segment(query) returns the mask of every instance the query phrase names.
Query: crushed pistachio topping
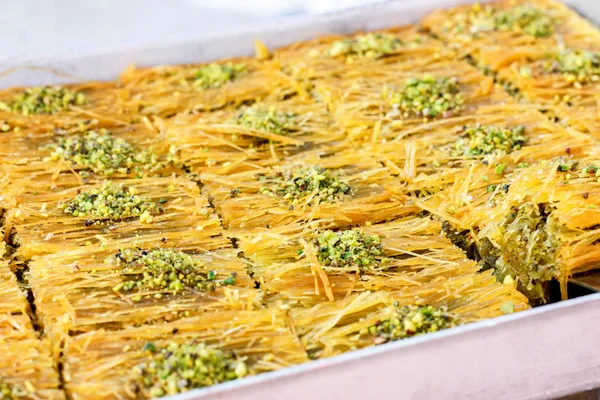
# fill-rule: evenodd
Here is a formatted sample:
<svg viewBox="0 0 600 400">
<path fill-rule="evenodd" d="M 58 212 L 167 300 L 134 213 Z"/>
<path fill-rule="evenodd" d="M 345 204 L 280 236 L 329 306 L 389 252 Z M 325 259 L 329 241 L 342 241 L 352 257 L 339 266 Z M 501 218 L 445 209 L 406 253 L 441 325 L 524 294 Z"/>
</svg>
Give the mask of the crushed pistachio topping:
<svg viewBox="0 0 600 400">
<path fill-rule="evenodd" d="M 548 205 L 527 202 L 513 208 L 501 225 L 502 238 L 499 244 L 501 250 L 495 265 L 497 276 L 501 282 L 508 274 L 517 279 L 519 289 L 530 298 L 544 298 L 544 289 L 542 283 L 550 280 L 557 276 L 559 269 L 555 256 L 558 248 L 558 243 L 553 233 L 556 228 L 550 217 L 551 209 Z"/>
<path fill-rule="evenodd" d="M 111 175 L 117 172 L 128 174 L 133 168 L 140 177 L 146 171 L 156 169 L 158 165 L 158 160 L 156 155 L 149 151 L 136 149 L 124 139 L 115 137 L 108 130 L 102 129 L 97 131 L 93 130 L 86 131 L 81 135 L 76 135 L 58 139 L 55 143 L 49 146 L 52 150 L 51 158 L 55 160 L 64 160 L 72 164 L 90 169 L 96 173 Z"/>
<path fill-rule="evenodd" d="M 53 114 L 74 105 L 78 106 L 85 104 L 85 95 L 81 92 L 74 91 L 60 86 L 46 86 L 42 87 L 34 87 L 28 88 L 15 96 L 8 104 L 0 102 L 0 110 L 4 110 L 14 112 L 18 112 L 26 116 L 32 114 Z"/>
<path fill-rule="evenodd" d="M 185 293 L 196 290 L 204 292 L 214 290 L 218 287 L 235 284 L 235 273 L 223 279 L 219 279 L 217 272 L 213 270 L 208 270 L 201 261 L 189 254 L 171 249 L 161 249 L 145 250 L 136 248 L 121 250 L 116 255 L 106 258 L 105 263 L 120 267 L 124 280 L 112 289 L 118 293 L 139 293 L 132 300 L 138 301 L 145 297 L 142 293 L 150 293 L 146 296 L 152 296 L 159 299 L 164 293 L 177 294 Z"/>
<path fill-rule="evenodd" d="M 521 4 L 513 7 L 502 9 L 488 5 L 483 6 L 479 4 L 475 4 L 468 11 L 455 14 L 452 19 L 447 22 L 445 27 L 455 33 L 462 33 L 471 35 L 477 37 L 483 33 L 492 31 L 501 32 L 521 33 L 538 38 L 542 38 L 547 37 L 553 34 L 558 21 L 550 16 L 547 12 L 531 4 Z"/>
<path fill-rule="evenodd" d="M 555 160 L 556 170 L 559 172 L 565 174 L 560 174 L 564 179 L 563 183 L 568 184 L 572 178 L 578 177 L 579 178 L 592 178 L 599 182 L 600 182 L 600 167 L 592 164 L 584 166 L 577 160 L 567 159 L 561 157 Z"/>
<path fill-rule="evenodd" d="M 582 50 L 569 50 L 556 55 L 552 61 L 544 61 L 544 67 L 547 72 L 554 73 L 562 73 L 568 81 L 574 84 L 574 85 L 600 81 L 600 53 Z"/>
<path fill-rule="evenodd" d="M 226 83 L 234 80 L 240 76 L 247 68 L 241 64 L 235 64 L 230 62 L 226 64 L 221 64 L 213 63 L 200 67 L 195 73 L 193 79 L 193 86 L 196 87 L 205 89 L 218 88 Z"/>
<path fill-rule="evenodd" d="M 343 268 L 358 268 L 361 270 L 369 270 L 377 263 L 377 259 L 383 254 L 383 250 L 380 237 L 377 235 L 370 235 L 365 233 L 359 229 L 352 229 L 343 231 L 336 232 L 328 230 L 318 235 L 314 242 L 318 259 L 323 265 L 327 266 Z"/>
<path fill-rule="evenodd" d="M 463 126 L 461 136 L 457 139 L 451 152 L 452 156 L 476 156 L 503 153 L 509 153 L 513 151 L 518 150 L 526 143 L 527 139 L 523 134 L 525 130 L 525 126 L 520 126 L 513 128 L 505 128 L 493 125 L 479 125 L 473 126 Z"/>
<path fill-rule="evenodd" d="M 411 305 L 400 307 L 396 306 L 391 317 L 380 321 L 371 327 L 365 329 L 360 333 L 371 335 L 376 344 L 380 344 L 392 341 L 408 338 L 414 336 L 433 332 L 457 326 L 457 318 L 443 306 L 438 308 L 428 305 L 422 306 Z"/>
<path fill-rule="evenodd" d="M 437 78 L 431 75 L 427 75 L 420 79 L 412 78 L 408 80 L 400 91 L 388 93 L 388 98 L 394 108 L 398 109 L 403 118 L 416 117 L 436 117 L 441 115 L 445 117 L 449 116 L 463 108 L 463 98 L 456 78 Z"/>
<path fill-rule="evenodd" d="M 158 347 L 151 343 L 146 344 L 144 350 L 148 355 L 148 360 L 134 367 L 135 385 L 140 392 L 147 398 L 156 398 L 186 392 L 193 389 L 205 387 L 245 377 L 249 372 L 248 367 L 243 359 L 236 358 L 234 355 L 201 343 L 190 342 L 182 344 L 171 343 L 163 347 Z"/>
<path fill-rule="evenodd" d="M 74 198 L 62 206 L 64 212 L 76 217 L 87 216 L 101 219 L 118 220 L 134 217 L 139 217 L 142 222 L 152 222 L 152 212 L 159 210 L 154 202 L 137 194 L 137 190 L 135 188 L 107 181 L 101 187 L 77 194 Z"/>
<path fill-rule="evenodd" d="M 351 187 L 346 183 L 334 176 L 329 171 L 319 167 L 310 166 L 293 171 L 288 170 L 277 173 L 271 181 L 270 185 L 261 187 L 258 191 L 262 194 L 278 196 L 291 201 L 302 198 L 310 194 L 316 194 L 320 200 L 331 202 L 335 201 L 343 196 L 351 193 Z"/>
<path fill-rule="evenodd" d="M 364 35 L 358 35 L 352 38 L 339 40 L 334 42 L 328 52 L 329 57 L 342 56 L 375 59 L 388 55 L 398 50 L 402 44 L 401 40 L 397 37 L 391 34 L 368 33 Z"/>
<path fill-rule="evenodd" d="M 19 398 L 18 394 L 18 390 L 12 385 L 4 380 L 5 379 L 0 378 L 0 400 L 16 400 Z"/>
<path fill-rule="evenodd" d="M 557 171 L 562 172 L 568 172 L 575 171 L 580 163 L 576 160 L 567 160 L 560 158 L 557 161 Z"/>
<path fill-rule="evenodd" d="M 264 109 L 256 107 L 250 107 L 246 109 L 235 119 L 234 123 L 249 128 L 268 132 L 281 135 L 286 135 L 297 130 L 296 125 L 296 115 L 289 112 L 285 113 L 277 110 L 273 105 L 267 109 Z"/>
</svg>

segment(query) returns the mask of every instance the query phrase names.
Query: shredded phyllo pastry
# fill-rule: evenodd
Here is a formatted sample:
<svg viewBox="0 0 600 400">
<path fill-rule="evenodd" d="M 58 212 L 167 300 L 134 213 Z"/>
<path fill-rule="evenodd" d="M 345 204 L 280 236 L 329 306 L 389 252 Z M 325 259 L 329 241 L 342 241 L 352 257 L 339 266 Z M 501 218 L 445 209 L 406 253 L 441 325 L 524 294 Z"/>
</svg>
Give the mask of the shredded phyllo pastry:
<svg viewBox="0 0 600 400">
<path fill-rule="evenodd" d="M 256 37 L 253 55 L 184 65 L 130 66 L 116 80 L 0 90 L 0 230 L 5 235 L 0 247 L 0 398 L 5 399 L 147 399 L 175 395 L 364 348 L 426 335 L 568 298 L 572 277 L 595 270 L 600 264 L 600 164 L 597 147 L 600 136 L 600 31 L 574 11 L 554 0 L 500 1 L 436 10 L 413 24 L 378 31 L 322 36 L 272 49 Z"/>
</svg>

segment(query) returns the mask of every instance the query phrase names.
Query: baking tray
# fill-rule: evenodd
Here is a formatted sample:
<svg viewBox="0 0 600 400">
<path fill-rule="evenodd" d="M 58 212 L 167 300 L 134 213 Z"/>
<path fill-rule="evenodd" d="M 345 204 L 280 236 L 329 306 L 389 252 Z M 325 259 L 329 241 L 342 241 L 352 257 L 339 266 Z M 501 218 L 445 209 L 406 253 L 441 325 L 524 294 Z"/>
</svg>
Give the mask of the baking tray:
<svg viewBox="0 0 600 400">
<path fill-rule="evenodd" d="M 170 400 L 233 399 L 262 400 L 329 399 L 540 399 L 555 398 L 600 387 L 600 292 L 586 296 L 452 329 L 349 353 L 174 396 Z M 435 0 L 431 1 L 391 1 L 324 15 L 293 17 L 265 24 L 261 28 L 241 27 L 229 34 L 150 44 L 143 46 L 100 49 L 86 54 L 41 57 L 34 60 L 0 59 L 0 87 L 71 82 L 83 80 L 114 80 L 124 68 L 133 63 L 140 66 L 202 62 L 226 57 L 252 55 L 254 38 L 260 38 L 268 47 L 273 48 L 331 33 L 349 33 L 361 30 L 370 30 L 415 22 L 434 9 L 472 2 L 456 0 Z M 600 20 L 600 0 L 566 0 L 568 4 L 596 23 Z"/>
</svg>

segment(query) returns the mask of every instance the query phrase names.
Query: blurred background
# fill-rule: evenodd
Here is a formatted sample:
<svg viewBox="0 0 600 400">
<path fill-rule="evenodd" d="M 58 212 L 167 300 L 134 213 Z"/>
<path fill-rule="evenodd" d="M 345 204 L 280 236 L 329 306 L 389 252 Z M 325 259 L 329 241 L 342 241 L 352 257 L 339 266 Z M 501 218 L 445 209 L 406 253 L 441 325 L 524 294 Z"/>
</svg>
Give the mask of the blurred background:
<svg viewBox="0 0 600 400">
<path fill-rule="evenodd" d="M 231 30 L 234 26 L 259 24 L 264 21 L 292 15 L 329 12 L 335 10 L 378 1 L 375 0 L 147 0 L 0 0 L 0 59 L 37 57 L 76 52 L 80 49 L 106 48 L 116 44 L 136 44 L 166 41 L 183 37 L 196 37 L 208 32 L 215 33 Z"/>
</svg>

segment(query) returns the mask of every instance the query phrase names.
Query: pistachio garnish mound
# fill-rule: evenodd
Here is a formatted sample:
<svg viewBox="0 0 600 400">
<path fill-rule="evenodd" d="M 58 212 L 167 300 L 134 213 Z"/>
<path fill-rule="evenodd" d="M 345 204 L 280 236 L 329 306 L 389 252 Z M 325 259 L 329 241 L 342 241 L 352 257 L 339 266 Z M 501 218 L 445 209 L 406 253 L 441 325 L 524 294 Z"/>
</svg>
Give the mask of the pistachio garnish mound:
<svg viewBox="0 0 600 400">
<path fill-rule="evenodd" d="M 263 109 L 256 107 L 250 107 L 246 109 L 235 119 L 234 123 L 249 128 L 281 135 L 286 135 L 297 130 L 296 125 L 296 115 L 289 112 L 285 113 L 277 110 L 273 105 L 267 109 Z"/>
<path fill-rule="evenodd" d="M 302 198 L 310 194 L 314 194 L 324 201 L 332 202 L 351 192 L 351 187 L 340 179 L 332 175 L 329 171 L 319 167 L 310 166 L 293 171 L 288 170 L 277 173 L 274 177 L 271 185 L 260 187 L 259 192 L 263 194 L 278 196 L 288 200 L 294 200 Z"/>
<path fill-rule="evenodd" d="M 483 6 L 479 4 L 475 4 L 468 11 L 455 14 L 453 18 L 446 23 L 445 27 L 456 33 L 463 33 L 472 35 L 476 37 L 483 33 L 493 31 L 500 32 L 523 33 L 527 35 L 539 38 L 547 37 L 553 34 L 558 21 L 550 16 L 547 12 L 531 4 L 523 4 L 504 9 L 501 9 L 488 5 Z"/>
<path fill-rule="evenodd" d="M 135 380 L 134 385 L 145 398 L 156 398 L 186 392 L 193 389 L 200 388 L 245 377 L 250 372 L 244 360 L 236 358 L 234 355 L 201 343 L 190 342 L 181 344 L 171 343 L 163 347 L 157 347 L 152 342 L 145 345 L 144 350 L 148 355 L 148 360 L 134 367 Z"/>
<path fill-rule="evenodd" d="M 101 187 L 77 194 L 74 198 L 62 206 L 64 212 L 75 217 L 87 216 L 105 220 L 120 220 L 138 216 L 142 222 L 151 223 L 153 218 L 151 213 L 159 209 L 154 202 L 144 197 L 140 196 L 135 188 L 107 181 Z"/>
<path fill-rule="evenodd" d="M 18 392 L 15 387 L 4 380 L 4 379 L 0 378 L 0 400 L 15 400 L 19 399 Z"/>
<path fill-rule="evenodd" d="M 230 62 L 226 64 L 221 64 L 213 63 L 200 67 L 195 73 L 193 79 L 193 86 L 203 88 L 203 89 L 218 88 L 226 83 L 234 80 L 247 69 L 243 64 L 235 64 Z"/>
<path fill-rule="evenodd" d="M 420 306 L 411 305 L 400 307 L 396 306 L 391 317 L 380 321 L 376 324 L 361 331 L 361 334 L 367 334 L 372 336 L 375 343 L 379 344 L 411 337 L 457 326 L 457 319 L 453 314 L 448 312 L 445 306 L 437 308 L 430 305 Z"/>
<path fill-rule="evenodd" d="M 45 86 L 43 87 L 34 87 L 28 88 L 16 95 L 12 101 L 8 104 L 0 102 L 0 110 L 4 110 L 14 112 L 18 112 L 26 116 L 33 114 L 53 114 L 74 105 L 78 106 L 85 104 L 85 95 L 81 92 L 74 91 L 60 86 Z"/>
<path fill-rule="evenodd" d="M 567 160 L 560 158 L 557 161 L 557 171 L 562 172 L 574 172 L 577 168 L 579 166 L 579 162 L 576 160 Z"/>
<path fill-rule="evenodd" d="M 388 98 L 393 107 L 398 109 L 403 118 L 416 117 L 436 117 L 440 115 L 446 117 L 463 108 L 463 100 L 457 78 L 437 78 L 431 75 L 427 75 L 420 79 L 412 78 L 408 80 L 400 91 L 389 93 Z"/>
<path fill-rule="evenodd" d="M 544 66 L 546 71 L 552 73 L 561 73 L 565 76 L 566 80 L 574 84 L 584 84 L 590 82 L 596 82 L 600 81 L 600 53 L 582 50 L 569 50 L 556 55 L 553 61 L 545 61 Z"/>
<path fill-rule="evenodd" d="M 352 38 L 335 41 L 328 52 L 329 57 L 342 56 L 375 59 L 388 55 L 398 50 L 402 44 L 401 40 L 397 37 L 391 34 L 368 33 L 364 35 L 358 35 Z"/>
<path fill-rule="evenodd" d="M 218 287 L 235 284 L 235 275 L 233 274 L 223 279 L 218 279 L 216 271 L 207 269 L 200 260 L 187 253 L 170 249 L 160 249 L 146 250 L 134 248 L 122 250 L 115 255 L 107 258 L 104 262 L 110 265 L 115 265 L 121 268 L 121 272 L 124 277 L 124 281 L 113 288 L 116 293 L 140 293 L 132 299 L 138 301 L 145 297 L 141 293 L 146 292 L 150 296 L 157 298 L 162 297 L 163 293 L 178 294 L 196 290 L 204 292 L 214 290 Z"/>
<path fill-rule="evenodd" d="M 511 8 L 497 11 L 494 17 L 494 29 L 498 31 L 505 31 L 518 33 L 523 32 L 528 35 L 541 38 L 550 36 L 554 31 L 555 21 L 548 15 L 546 11 L 532 5 L 525 4 L 515 6 Z"/>
<path fill-rule="evenodd" d="M 383 252 L 380 236 L 376 235 L 370 235 L 365 233 L 359 229 L 352 229 L 343 231 L 336 232 L 328 230 L 318 235 L 314 242 L 318 260 L 325 266 L 344 268 L 357 268 L 361 270 L 368 270 L 374 266 L 377 262 L 377 258 L 381 256 Z"/>
<path fill-rule="evenodd" d="M 80 135 L 75 135 L 64 138 L 59 138 L 56 143 L 49 146 L 52 150 L 51 158 L 55 160 L 65 160 L 72 164 L 90 169 L 96 173 L 100 173 L 104 175 L 111 175 L 117 172 L 125 174 L 130 173 L 133 167 L 139 176 L 146 170 L 151 170 L 158 167 L 158 160 L 156 155 L 149 151 L 136 149 L 124 139 L 115 137 L 108 131 L 104 129 L 87 131 Z"/>
<path fill-rule="evenodd" d="M 525 130 L 525 126 L 518 126 L 514 128 L 505 128 L 493 125 L 479 125 L 473 126 L 463 126 L 461 136 L 457 139 L 451 152 L 452 156 L 475 156 L 502 153 L 509 153 L 513 151 L 518 150 L 526 143 L 527 139 L 523 134 Z"/>
</svg>

